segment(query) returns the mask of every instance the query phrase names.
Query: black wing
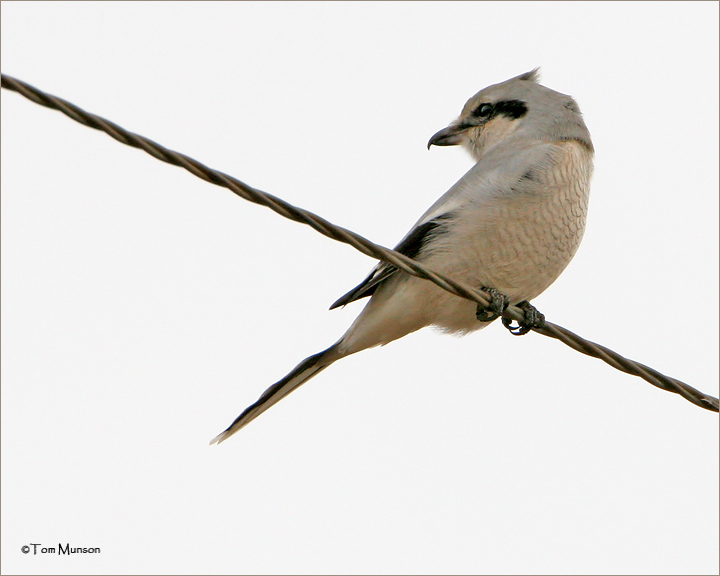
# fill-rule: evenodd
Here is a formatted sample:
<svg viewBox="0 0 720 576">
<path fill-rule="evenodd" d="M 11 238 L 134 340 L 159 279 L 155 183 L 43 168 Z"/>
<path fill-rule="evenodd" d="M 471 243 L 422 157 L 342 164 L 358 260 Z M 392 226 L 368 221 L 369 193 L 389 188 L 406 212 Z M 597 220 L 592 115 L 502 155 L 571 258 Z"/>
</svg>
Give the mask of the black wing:
<svg viewBox="0 0 720 576">
<path fill-rule="evenodd" d="M 437 217 L 416 227 L 393 249 L 412 259 L 416 257 L 430 238 L 443 230 L 436 230 L 452 218 L 452 214 L 448 213 Z M 395 274 L 398 270 L 393 265 L 382 262 L 375 268 L 365 280 L 352 290 L 344 295 L 331 305 L 331 310 L 368 296 L 372 295 L 380 284 Z"/>
</svg>

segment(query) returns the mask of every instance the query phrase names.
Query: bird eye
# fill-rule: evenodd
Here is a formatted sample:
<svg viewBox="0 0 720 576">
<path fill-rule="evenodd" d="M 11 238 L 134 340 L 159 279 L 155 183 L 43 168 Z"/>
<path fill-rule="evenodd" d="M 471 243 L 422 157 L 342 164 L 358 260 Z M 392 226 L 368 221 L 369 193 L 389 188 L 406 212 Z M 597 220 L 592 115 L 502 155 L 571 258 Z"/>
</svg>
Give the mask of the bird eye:
<svg viewBox="0 0 720 576">
<path fill-rule="evenodd" d="M 473 115 L 477 117 L 488 117 L 492 113 L 493 109 L 493 105 L 489 103 L 482 103 L 473 111 Z"/>
</svg>

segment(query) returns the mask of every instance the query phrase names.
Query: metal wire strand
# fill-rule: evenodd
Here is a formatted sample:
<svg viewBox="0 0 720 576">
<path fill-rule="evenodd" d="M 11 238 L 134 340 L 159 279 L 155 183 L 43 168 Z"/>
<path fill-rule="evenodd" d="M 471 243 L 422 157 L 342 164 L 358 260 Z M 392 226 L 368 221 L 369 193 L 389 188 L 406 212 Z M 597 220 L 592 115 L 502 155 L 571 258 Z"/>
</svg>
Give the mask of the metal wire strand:
<svg viewBox="0 0 720 576">
<path fill-rule="evenodd" d="M 455 295 L 469 299 L 484 307 L 488 306 L 491 300 L 488 294 L 430 269 L 396 251 L 380 246 L 349 230 L 335 225 L 313 213 L 294 206 L 270 194 L 265 193 L 221 172 L 214 170 L 183 154 L 170 150 L 151 140 L 128 131 L 110 121 L 89 113 L 62 99 L 43 92 L 24 82 L 3 74 L 0 79 L 2 88 L 17 92 L 36 103 L 46 107 L 58 110 L 80 123 L 106 133 L 121 143 L 141 149 L 160 160 L 186 169 L 194 175 L 216 185 L 225 187 L 244 199 L 267 207 L 286 218 L 308 225 L 325 236 L 352 246 L 364 254 L 391 264 L 408 274 L 428 280 Z M 579 352 L 602 360 L 614 368 L 639 377 L 659 388 L 679 395 L 698 406 L 716 412 L 720 411 L 718 399 L 705 394 L 683 382 L 665 375 L 649 367 L 626 358 L 604 346 L 591 342 L 564 328 L 546 321 L 543 327 L 534 327 L 533 331 L 559 340 Z M 509 306 L 502 316 L 518 321 L 524 320 L 524 311 L 516 306 Z"/>
</svg>

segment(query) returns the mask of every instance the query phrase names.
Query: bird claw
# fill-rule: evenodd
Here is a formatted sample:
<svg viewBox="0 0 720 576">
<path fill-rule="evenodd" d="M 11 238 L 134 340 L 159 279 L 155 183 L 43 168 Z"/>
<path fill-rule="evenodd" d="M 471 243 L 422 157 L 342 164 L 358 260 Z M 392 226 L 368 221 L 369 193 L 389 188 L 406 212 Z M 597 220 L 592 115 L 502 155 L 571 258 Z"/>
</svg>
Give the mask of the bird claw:
<svg viewBox="0 0 720 576">
<path fill-rule="evenodd" d="M 476 311 L 476 318 L 481 322 L 490 322 L 502 316 L 503 313 L 509 304 L 509 298 L 503 294 L 492 288 L 485 287 L 481 287 L 481 290 L 487 293 L 491 298 L 491 302 L 486 308 L 478 304 Z"/>
<path fill-rule="evenodd" d="M 526 300 L 516 305 L 523 310 L 525 314 L 525 317 L 523 321 L 519 321 L 517 326 L 512 325 L 513 320 L 509 318 L 503 317 L 502 320 L 503 325 L 514 335 L 519 336 L 526 334 L 533 328 L 542 328 L 545 324 L 545 316 Z"/>
</svg>

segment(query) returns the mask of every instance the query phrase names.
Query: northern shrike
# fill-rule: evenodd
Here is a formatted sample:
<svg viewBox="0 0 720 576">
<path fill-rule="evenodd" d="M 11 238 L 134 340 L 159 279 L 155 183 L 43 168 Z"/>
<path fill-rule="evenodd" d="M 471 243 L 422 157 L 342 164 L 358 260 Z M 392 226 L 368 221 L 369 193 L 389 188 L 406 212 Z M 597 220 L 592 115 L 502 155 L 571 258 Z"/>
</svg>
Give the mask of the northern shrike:
<svg viewBox="0 0 720 576">
<path fill-rule="evenodd" d="M 430 207 L 394 249 L 456 280 L 507 296 L 506 303 L 516 304 L 536 298 L 558 278 L 575 254 L 584 234 L 594 147 L 574 98 L 539 85 L 537 69 L 484 89 L 467 101 L 458 120 L 431 137 L 428 146 L 463 145 L 477 162 L 452 188 Z M 464 334 L 486 327 L 496 315 L 488 315 L 472 302 L 441 289 L 433 283 L 398 271 L 391 265 L 380 262 L 362 283 L 336 301 L 330 309 L 370 296 L 370 300 L 344 335 L 329 348 L 305 359 L 284 378 L 270 387 L 211 443 L 221 443 L 315 375 L 339 359 L 368 348 L 386 344 L 426 326 L 435 326 L 449 333 Z"/>
</svg>

